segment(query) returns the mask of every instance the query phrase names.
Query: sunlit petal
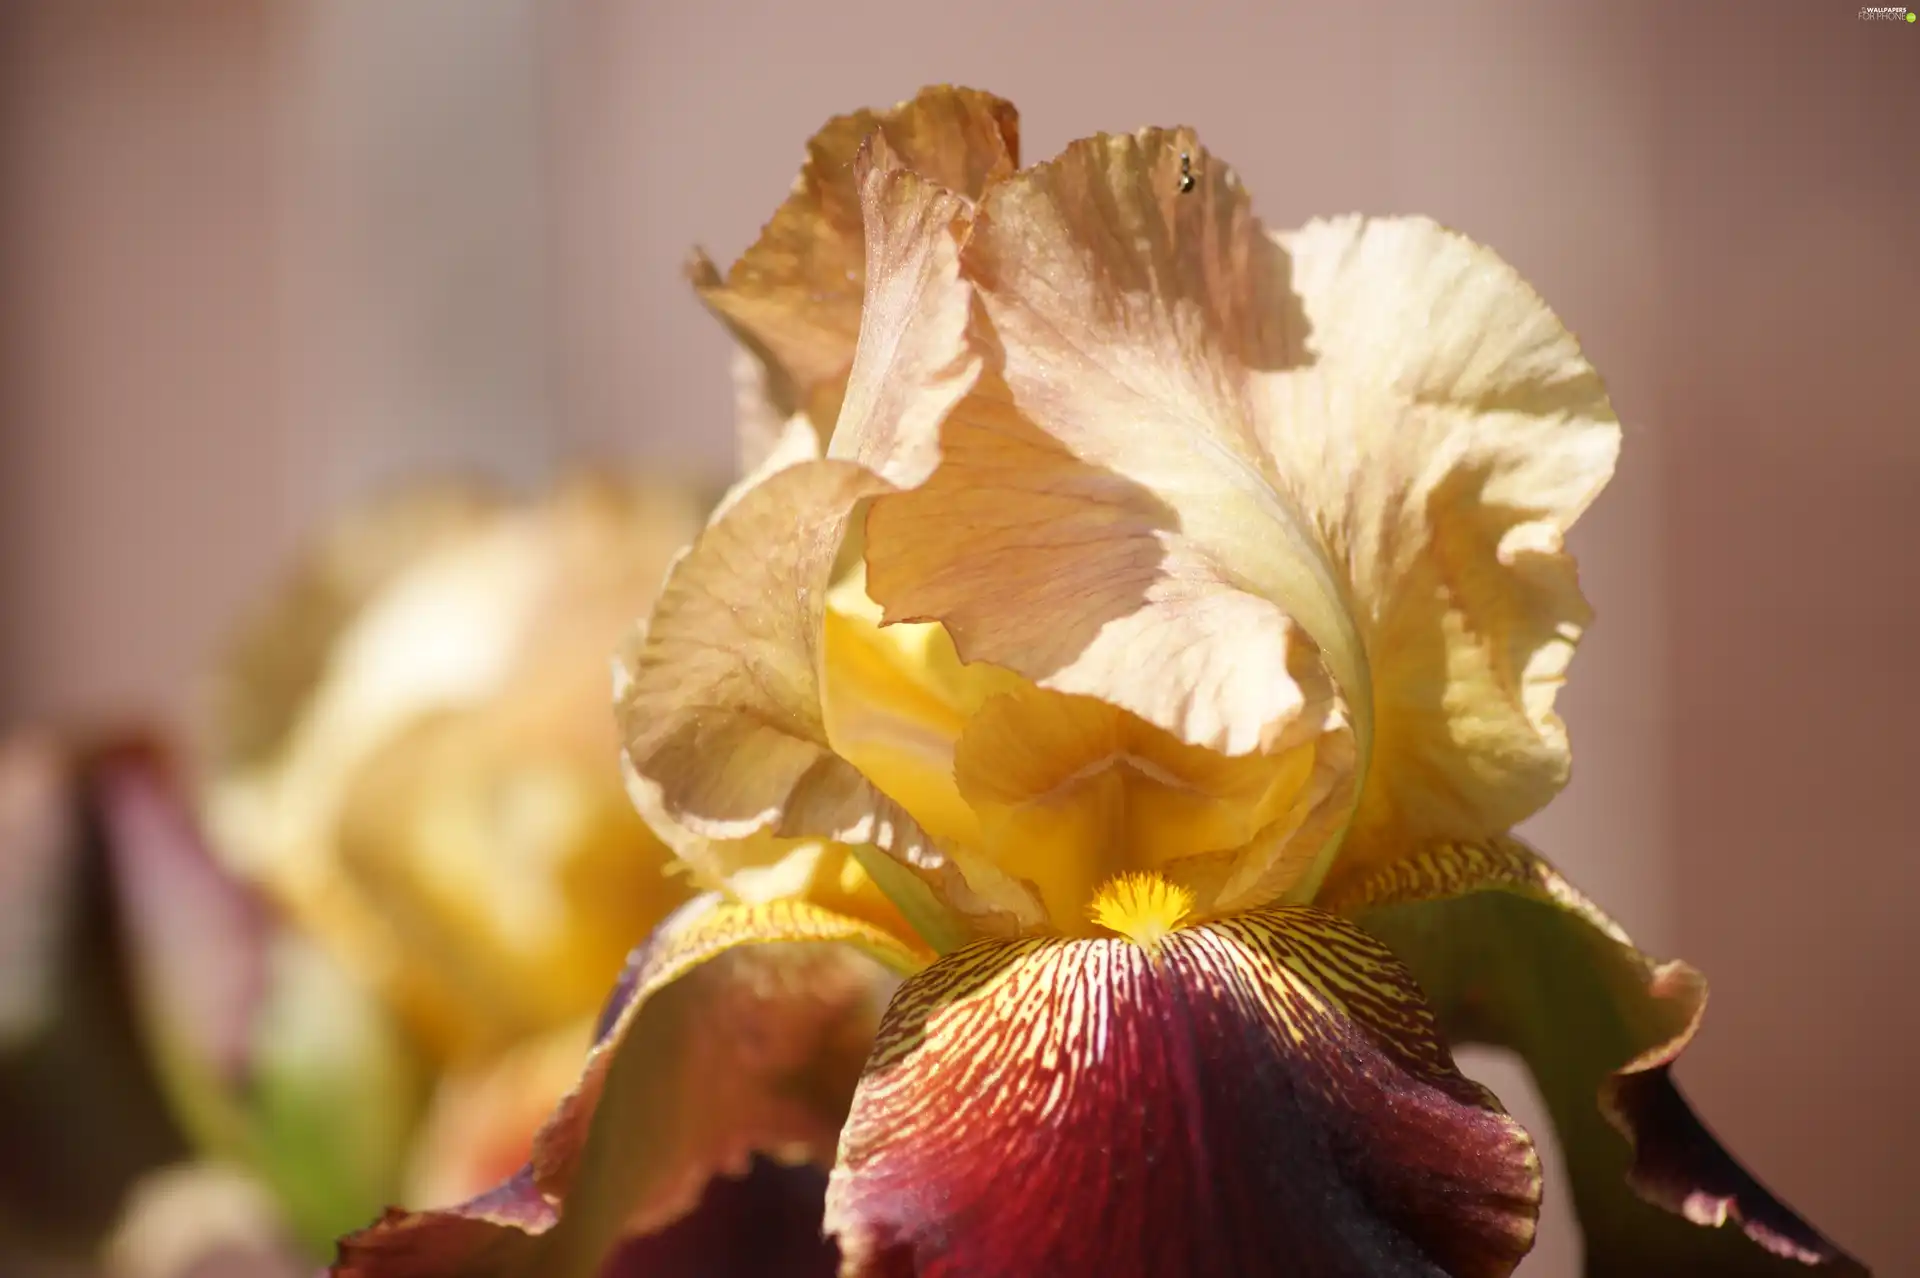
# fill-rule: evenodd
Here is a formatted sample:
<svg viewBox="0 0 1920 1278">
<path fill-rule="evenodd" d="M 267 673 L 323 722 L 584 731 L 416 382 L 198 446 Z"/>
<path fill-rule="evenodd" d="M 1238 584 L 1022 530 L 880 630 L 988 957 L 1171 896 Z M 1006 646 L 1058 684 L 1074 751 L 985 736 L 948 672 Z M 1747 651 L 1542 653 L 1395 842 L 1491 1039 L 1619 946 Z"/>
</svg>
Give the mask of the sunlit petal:
<svg viewBox="0 0 1920 1278">
<path fill-rule="evenodd" d="M 1280 235 L 1307 327 L 1311 364 L 1265 383 L 1263 442 L 1347 573 L 1373 676 L 1374 744 L 1367 789 L 1337 873 L 1360 876 L 1424 839 L 1472 839 L 1499 833 L 1539 808 L 1565 783 L 1569 765 L 1566 734 L 1552 704 L 1588 615 L 1562 536 L 1610 478 L 1620 433 L 1601 381 L 1568 330 L 1514 269 L 1484 246 L 1425 220 L 1347 218 Z"/>
</svg>

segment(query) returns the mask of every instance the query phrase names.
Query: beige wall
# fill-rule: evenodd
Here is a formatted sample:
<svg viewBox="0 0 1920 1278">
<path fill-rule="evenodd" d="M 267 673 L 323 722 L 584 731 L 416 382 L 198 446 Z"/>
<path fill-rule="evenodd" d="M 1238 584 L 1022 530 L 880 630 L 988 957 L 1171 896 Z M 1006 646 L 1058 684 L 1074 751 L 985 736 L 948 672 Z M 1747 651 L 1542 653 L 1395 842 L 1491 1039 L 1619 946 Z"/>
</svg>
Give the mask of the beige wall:
<svg viewBox="0 0 1920 1278">
<path fill-rule="evenodd" d="M 1904 724 L 1920 713 L 1920 678 L 1901 656 L 1916 615 L 1906 554 L 1920 529 L 1920 443 L 1911 364 L 1920 345 L 1920 32 L 1862 23 L 1842 4 L 1246 4 L 823 3 L 426 0 L 411 5 L 178 3 L 163 20 L 132 0 L 34 0 L 0 15 L 6 345 L 0 351 L 0 716 L 103 712 L 157 701 L 173 707 L 218 628 L 312 521 L 339 500 L 419 466 L 459 463 L 528 479 L 586 453 L 717 473 L 727 464 L 725 344 L 678 279 L 686 246 L 737 253 L 785 190 L 809 128 L 832 113 L 946 79 L 982 84 L 1021 103 L 1030 158 L 1095 129 L 1184 120 L 1237 165 L 1271 222 L 1354 209 L 1429 212 L 1499 247 L 1552 299 L 1607 374 L 1629 436 L 1620 478 L 1576 538 L 1599 618 L 1564 700 L 1580 754 L 1576 782 L 1531 833 L 1653 948 L 1688 955 L 1719 979 L 1708 1029 L 1682 1071 L 1705 1112 L 1777 1187 L 1890 1274 L 1919 1268 L 1920 1111 L 1904 1082 L 1920 1060 L 1910 1016 L 1917 954 L 1902 912 L 1920 893 L 1903 815 Z M 1555 1228 L 1528 1273 L 1570 1273 L 1571 1236 Z"/>
</svg>

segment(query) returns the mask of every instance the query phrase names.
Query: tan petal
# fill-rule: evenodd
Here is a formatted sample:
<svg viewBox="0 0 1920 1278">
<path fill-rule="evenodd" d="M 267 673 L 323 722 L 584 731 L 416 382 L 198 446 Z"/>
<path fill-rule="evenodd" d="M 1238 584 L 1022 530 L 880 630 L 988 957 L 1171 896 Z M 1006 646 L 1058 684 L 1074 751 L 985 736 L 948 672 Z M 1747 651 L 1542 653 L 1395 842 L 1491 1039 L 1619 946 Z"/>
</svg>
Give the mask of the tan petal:
<svg viewBox="0 0 1920 1278">
<path fill-rule="evenodd" d="M 1312 367 L 1273 381 L 1263 424 L 1268 448 L 1323 532 L 1334 562 L 1346 564 L 1374 678 L 1373 766 L 1341 874 L 1361 874 L 1420 838 L 1475 838 L 1500 831 L 1540 808 L 1565 782 L 1569 764 L 1566 735 L 1552 702 L 1589 613 L 1561 537 L 1611 476 L 1620 434 L 1602 384 L 1573 337 L 1518 274 L 1489 249 L 1424 220 L 1349 218 L 1280 236 L 1311 332 Z"/>
<path fill-rule="evenodd" d="M 730 493 L 703 536 L 672 570 L 652 617 L 624 655 L 616 701 L 637 799 L 691 834 L 732 848 L 763 832 L 785 839 L 819 839 L 880 849 L 928 876 L 952 880 L 952 865 L 895 797 L 882 793 L 834 748 L 823 684 L 828 652 L 827 600 L 848 531 L 860 503 L 931 466 L 931 438 L 945 412 L 970 386 L 979 366 L 965 339 L 969 300 L 957 280 L 957 244 L 967 225 L 967 205 L 959 196 L 904 169 L 883 138 L 877 139 L 858 164 L 864 199 L 879 233 L 866 238 L 869 321 L 860 345 L 834 456 L 819 460 L 801 419 L 794 418 L 760 470 Z M 842 722 L 861 705 L 885 708 L 887 696 L 861 697 L 861 674 L 884 674 L 884 664 L 854 662 L 837 711 Z M 945 946 L 950 929 L 902 904 L 929 943 Z"/>
<path fill-rule="evenodd" d="M 1332 696 L 1315 665 L 1323 662 L 1357 735 L 1356 765 L 1365 771 L 1352 858 L 1365 868 L 1413 837 L 1486 833 L 1534 811 L 1565 777 L 1567 751 L 1551 702 L 1585 615 L 1560 536 L 1609 474 L 1618 434 L 1598 381 L 1563 328 L 1509 267 L 1472 242 L 1420 221 L 1339 222 L 1271 240 L 1259 227 L 1236 180 L 1183 130 L 1078 142 L 1057 160 L 988 190 L 963 249 L 963 275 L 988 323 L 975 339 L 989 370 L 942 425 L 938 470 L 917 490 L 876 500 L 868 529 L 869 588 L 890 620 L 943 621 L 966 659 L 1001 663 L 1053 689 L 1099 697 L 1201 746 L 1245 754 L 1322 717 Z M 1297 900 L 1314 892 L 1336 840 L 1321 855 L 1281 888 Z"/>
<path fill-rule="evenodd" d="M 1103 696 L 1192 742 L 1240 754 L 1274 738 L 1311 698 L 1270 674 L 1288 669 L 1302 629 L 1319 642 L 1348 696 L 1364 695 L 1339 588 L 1305 516 L 1272 475 L 1255 429 L 1258 375 L 1306 358 L 1280 255 L 1263 236 L 1233 175 L 1201 153 L 1189 132 L 1152 132 L 1077 142 L 1063 156 L 988 191 L 964 256 L 1001 351 L 1002 384 L 961 408 L 943 436 L 943 472 L 923 491 L 881 503 L 875 515 L 872 588 L 892 617 L 936 616 L 947 622 L 965 656 L 1004 663 L 1054 688 Z M 939 522 L 951 563 L 900 527 Z M 1051 594 L 1055 605 L 1036 616 L 1039 592 Z M 899 536 L 880 539 L 880 520 Z"/>
<path fill-rule="evenodd" d="M 758 365 L 755 393 L 766 406 L 742 420 L 742 453 L 747 466 L 759 463 L 766 419 L 805 414 L 825 440 L 835 420 L 859 335 L 866 269 L 859 183 L 852 164 L 867 139 L 879 134 L 907 167 L 965 198 L 976 199 L 989 184 L 1010 175 L 1018 165 L 1018 119 L 1010 103 L 977 91 L 936 85 L 885 112 L 861 111 L 833 119 L 809 142 L 807 161 L 791 192 L 754 243 L 723 279 L 708 260 L 696 256 L 688 271 L 703 300 L 726 322 Z"/>
<path fill-rule="evenodd" d="M 1004 664 L 1053 691 L 1099 697 L 1194 745 L 1235 755 L 1282 750 L 1346 725 L 1329 672 L 1365 730 L 1365 667 L 1341 586 L 1306 513 L 1274 472 L 1257 431 L 1262 379 L 1307 358 L 1281 255 L 1259 229 L 1233 176 L 1206 156 L 1184 130 L 1079 142 L 1059 159 L 989 190 L 963 249 L 960 288 L 971 283 L 990 326 L 974 338 L 993 371 L 945 419 L 938 440 L 938 467 L 918 489 L 876 499 L 868 523 L 869 587 L 891 620 L 943 621 L 965 659 Z M 1270 895 L 1289 886 L 1282 876 L 1234 872 Z M 918 433 L 888 449 L 888 456 L 929 451 Z M 1287 858 L 1297 879 L 1313 861 Z M 1341 822 L 1314 822 L 1323 838 Z"/>
</svg>

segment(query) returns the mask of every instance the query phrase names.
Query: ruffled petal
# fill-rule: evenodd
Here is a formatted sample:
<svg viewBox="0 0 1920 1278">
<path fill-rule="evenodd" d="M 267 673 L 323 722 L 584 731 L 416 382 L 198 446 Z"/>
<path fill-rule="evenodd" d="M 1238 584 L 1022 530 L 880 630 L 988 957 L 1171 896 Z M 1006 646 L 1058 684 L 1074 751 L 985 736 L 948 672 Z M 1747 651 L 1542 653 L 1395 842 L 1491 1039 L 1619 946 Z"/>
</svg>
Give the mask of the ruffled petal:
<svg viewBox="0 0 1920 1278">
<path fill-rule="evenodd" d="M 848 1275 L 1242 1275 L 1282 1271 L 1328 1275 L 1507 1275 L 1531 1244 L 1541 1179 L 1530 1141 L 1483 1089 L 1456 1072 L 1410 977 L 1379 944 L 1335 917 L 1298 907 L 1265 910 L 1171 932 L 1149 947 L 1128 939 L 982 941 L 907 981 L 889 1009 L 844 1130 L 827 1200 L 827 1227 L 840 1243 Z"/>
<path fill-rule="evenodd" d="M 964 657 L 1002 663 L 1055 690 L 1101 696 L 1196 744 L 1241 754 L 1268 742 L 1329 692 L 1285 677 L 1317 662 L 1292 650 L 1317 640 L 1350 697 L 1366 691 L 1338 582 L 1304 513 L 1273 473 L 1254 428 L 1254 386 L 1260 370 L 1297 364 L 1307 357 L 1281 254 L 1261 232 L 1238 182 L 1183 130 L 1087 140 L 987 193 L 963 252 L 964 282 L 973 286 L 991 329 L 977 338 L 994 375 L 950 416 L 940 440 L 940 470 L 920 490 L 877 502 L 869 526 L 870 588 L 891 619 L 937 619 L 947 623 Z"/>
<path fill-rule="evenodd" d="M 1612 474 L 1621 435 L 1603 385 L 1570 332 L 1512 267 L 1491 250 L 1426 220 L 1345 218 L 1279 236 L 1307 327 L 1311 364 L 1265 383 L 1261 419 L 1266 450 L 1321 530 L 1333 561 L 1344 566 L 1373 677 L 1374 739 L 1366 790 L 1337 873 L 1360 876 L 1427 840 L 1468 840 L 1500 833 L 1544 805 L 1566 783 L 1568 742 L 1553 702 L 1589 613 L 1562 538 Z"/>
<path fill-rule="evenodd" d="M 710 262 L 696 254 L 688 272 L 702 298 L 736 335 L 753 365 L 742 381 L 741 455 L 746 468 L 758 466 L 772 441 L 766 422 L 803 415 L 824 442 L 833 429 L 861 331 L 863 296 L 869 268 L 855 155 L 876 135 L 914 172 L 966 199 L 976 199 L 988 185 L 1011 174 L 1018 165 L 1018 118 L 1012 104 L 978 91 L 936 85 L 884 112 L 864 110 L 833 119 L 809 142 L 806 163 L 790 194 L 754 243 L 723 279 Z"/>
<path fill-rule="evenodd" d="M 1504 837 L 1477 845 L 1437 844 L 1325 902 L 1386 941 L 1422 983 L 1450 1039 L 1508 1047 L 1525 1058 L 1553 1115 L 1583 1228 L 1589 1278 L 1630 1278 L 1643 1274 L 1766 1275 L 1816 1267 L 1836 1273 L 1863 1274 L 1865 1269 L 1764 1188 L 1722 1147 L 1691 1109 L 1671 1079 L 1671 1066 L 1697 1031 L 1707 998 L 1705 980 L 1684 962 L 1658 962 L 1635 949 L 1625 933 L 1523 843 Z"/>
<path fill-rule="evenodd" d="M 1235 755 L 1286 750 L 1318 736 L 1365 729 L 1366 669 L 1339 580 L 1306 513 L 1271 465 L 1256 429 L 1261 379 L 1308 358 L 1280 252 L 1261 231 L 1236 180 L 1183 130 L 1076 142 L 1062 157 L 988 190 L 964 242 L 955 292 L 971 288 L 981 317 L 969 334 L 986 367 L 973 393 L 955 404 L 937 434 L 937 466 L 917 488 L 876 498 L 867 526 L 868 587 L 891 621 L 941 621 L 966 660 L 1003 664 L 1052 691 L 1090 696 L 1130 712 L 1188 744 Z M 1319 864 L 1319 849 L 1260 844 L 1272 864 L 1234 872 L 1235 893 L 1220 908 L 1244 908 L 1270 901 Z M 1351 807 L 1354 785 L 1326 787 L 1331 802 Z M 1324 843 L 1343 818 L 1312 823 Z M 906 445 L 924 460 L 930 445 L 919 435 Z"/>
<path fill-rule="evenodd" d="M 744 1174 L 757 1151 L 786 1161 L 827 1160 L 894 974 L 918 969 L 931 957 L 878 928 L 795 901 L 732 907 L 705 897 L 682 910 L 636 953 L 607 1006 L 580 1078 L 535 1140 L 527 1168 L 491 1192 L 456 1207 L 414 1212 L 395 1210 L 369 1229 L 343 1239 L 335 1275 L 365 1278 L 468 1271 L 531 1278 L 590 1273 L 624 1236 L 656 1234 L 692 1210 L 714 1176 Z"/>
<path fill-rule="evenodd" d="M 723 845 L 741 845 L 763 831 L 785 839 L 823 839 L 881 851 L 954 896 L 968 891 L 946 850 L 935 846 L 901 798 L 881 791 L 835 748 L 835 725 L 862 738 L 925 731 L 917 705 L 898 705 L 886 661 L 861 661 L 862 644 L 832 643 L 827 610 L 843 548 L 861 502 L 923 474 L 940 420 L 977 377 L 979 365 L 965 339 L 970 303 L 957 281 L 958 242 L 969 217 L 965 199 L 904 168 L 882 137 L 861 148 L 855 168 L 873 233 L 865 237 L 866 321 L 831 456 L 822 460 L 804 422 L 794 421 L 762 467 L 728 495 L 704 534 L 671 571 L 652 616 L 622 658 L 616 698 L 629 768 L 645 793 L 636 797 L 674 826 Z M 926 940 L 944 947 L 960 928 L 896 898 Z M 836 680 L 832 707 L 822 685 L 830 669 Z M 871 678 L 889 686 L 862 689 Z"/>
</svg>

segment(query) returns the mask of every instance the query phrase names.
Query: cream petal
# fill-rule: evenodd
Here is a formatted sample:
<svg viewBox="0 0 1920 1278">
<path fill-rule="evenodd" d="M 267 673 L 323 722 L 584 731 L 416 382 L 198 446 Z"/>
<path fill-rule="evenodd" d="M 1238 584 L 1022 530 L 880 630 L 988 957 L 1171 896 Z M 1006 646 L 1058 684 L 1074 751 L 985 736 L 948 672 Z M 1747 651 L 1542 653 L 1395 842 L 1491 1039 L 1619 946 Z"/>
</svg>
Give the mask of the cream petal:
<svg viewBox="0 0 1920 1278">
<path fill-rule="evenodd" d="M 1520 276 L 1490 250 L 1426 220 L 1348 218 L 1280 236 L 1310 329 L 1311 366 L 1272 381 L 1262 420 L 1266 447 L 1322 531 L 1334 561 L 1346 565 L 1374 676 L 1374 762 L 1340 874 L 1363 874 L 1420 838 L 1474 838 L 1502 830 L 1540 808 L 1564 783 L 1570 766 L 1566 733 L 1551 705 L 1589 613 L 1562 535 L 1611 477 L 1620 433 L 1602 384 L 1573 337 Z"/>
<path fill-rule="evenodd" d="M 960 286 L 972 284 L 987 372 L 941 426 L 938 469 L 915 491 L 878 498 L 869 521 L 869 586 L 890 619 L 945 622 L 964 658 L 1001 663 L 1052 689 L 1101 697 L 1195 743 L 1237 754 L 1263 748 L 1344 700 L 1363 775 L 1352 857 L 1364 870 L 1412 835 L 1464 836 L 1501 828 L 1535 810 L 1565 778 L 1567 746 L 1550 704 L 1587 614 L 1560 537 L 1609 475 L 1619 437 L 1601 385 L 1571 337 L 1517 275 L 1487 250 L 1423 221 L 1346 221 L 1270 239 L 1253 218 L 1236 180 L 1186 130 L 1091 139 L 987 192 L 963 248 Z M 1322 854 L 1284 887 L 1295 900 L 1312 895 L 1340 834 L 1337 822 Z"/>
<path fill-rule="evenodd" d="M 1195 743 L 1240 754 L 1267 744 L 1326 694 L 1272 676 L 1303 664 L 1295 649 L 1311 636 L 1349 698 L 1364 698 L 1366 685 L 1338 583 L 1307 518 L 1272 474 L 1255 428 L 1258 377 L 1307 358 L 1281 255 L 1262 234 L 1233 175 L 1207 158 L 1186 130 L 1078 142 L 1059 158 L 988 190 L 963 257 L 996 344 L 999 377 L 948 419 L 941 471 L 922 491 L 877 503 L 869 561 L 874 591 L 892 618 L 940 617 L 966 656 L 1005 664 L 1052 688 L 1102 696 Z M 946 550 L 912 537 L 912 528 L 938 525 Z M 1054 603 L 1036 617 L 1039 595 Z"/>
<path fill-rule="evenodd" d="M 797 829 L 786 818 L 789 807 L 816 800 L 815 791 L 843 796 L 854 789 L 833 774 L 849 767 L 828 748 L 822 716 L 820 682 L 826 588 L 853 504 L 884 485 L 864 468 L 837 460 L 815 460 L 786 467 L 730 497 L 728 506 L 670 572 L 650 620 L 622 657 L 615 703 L 629 766 L 658 789 L 660 805 L 672 820 L 708 838 L 737 839 L 767 828 L 784 835 L 838 837 L 845 829 Z M 840 812 L 832 818 L 836 827 L 858 820 L 858 813 Z"/>
</svg>

